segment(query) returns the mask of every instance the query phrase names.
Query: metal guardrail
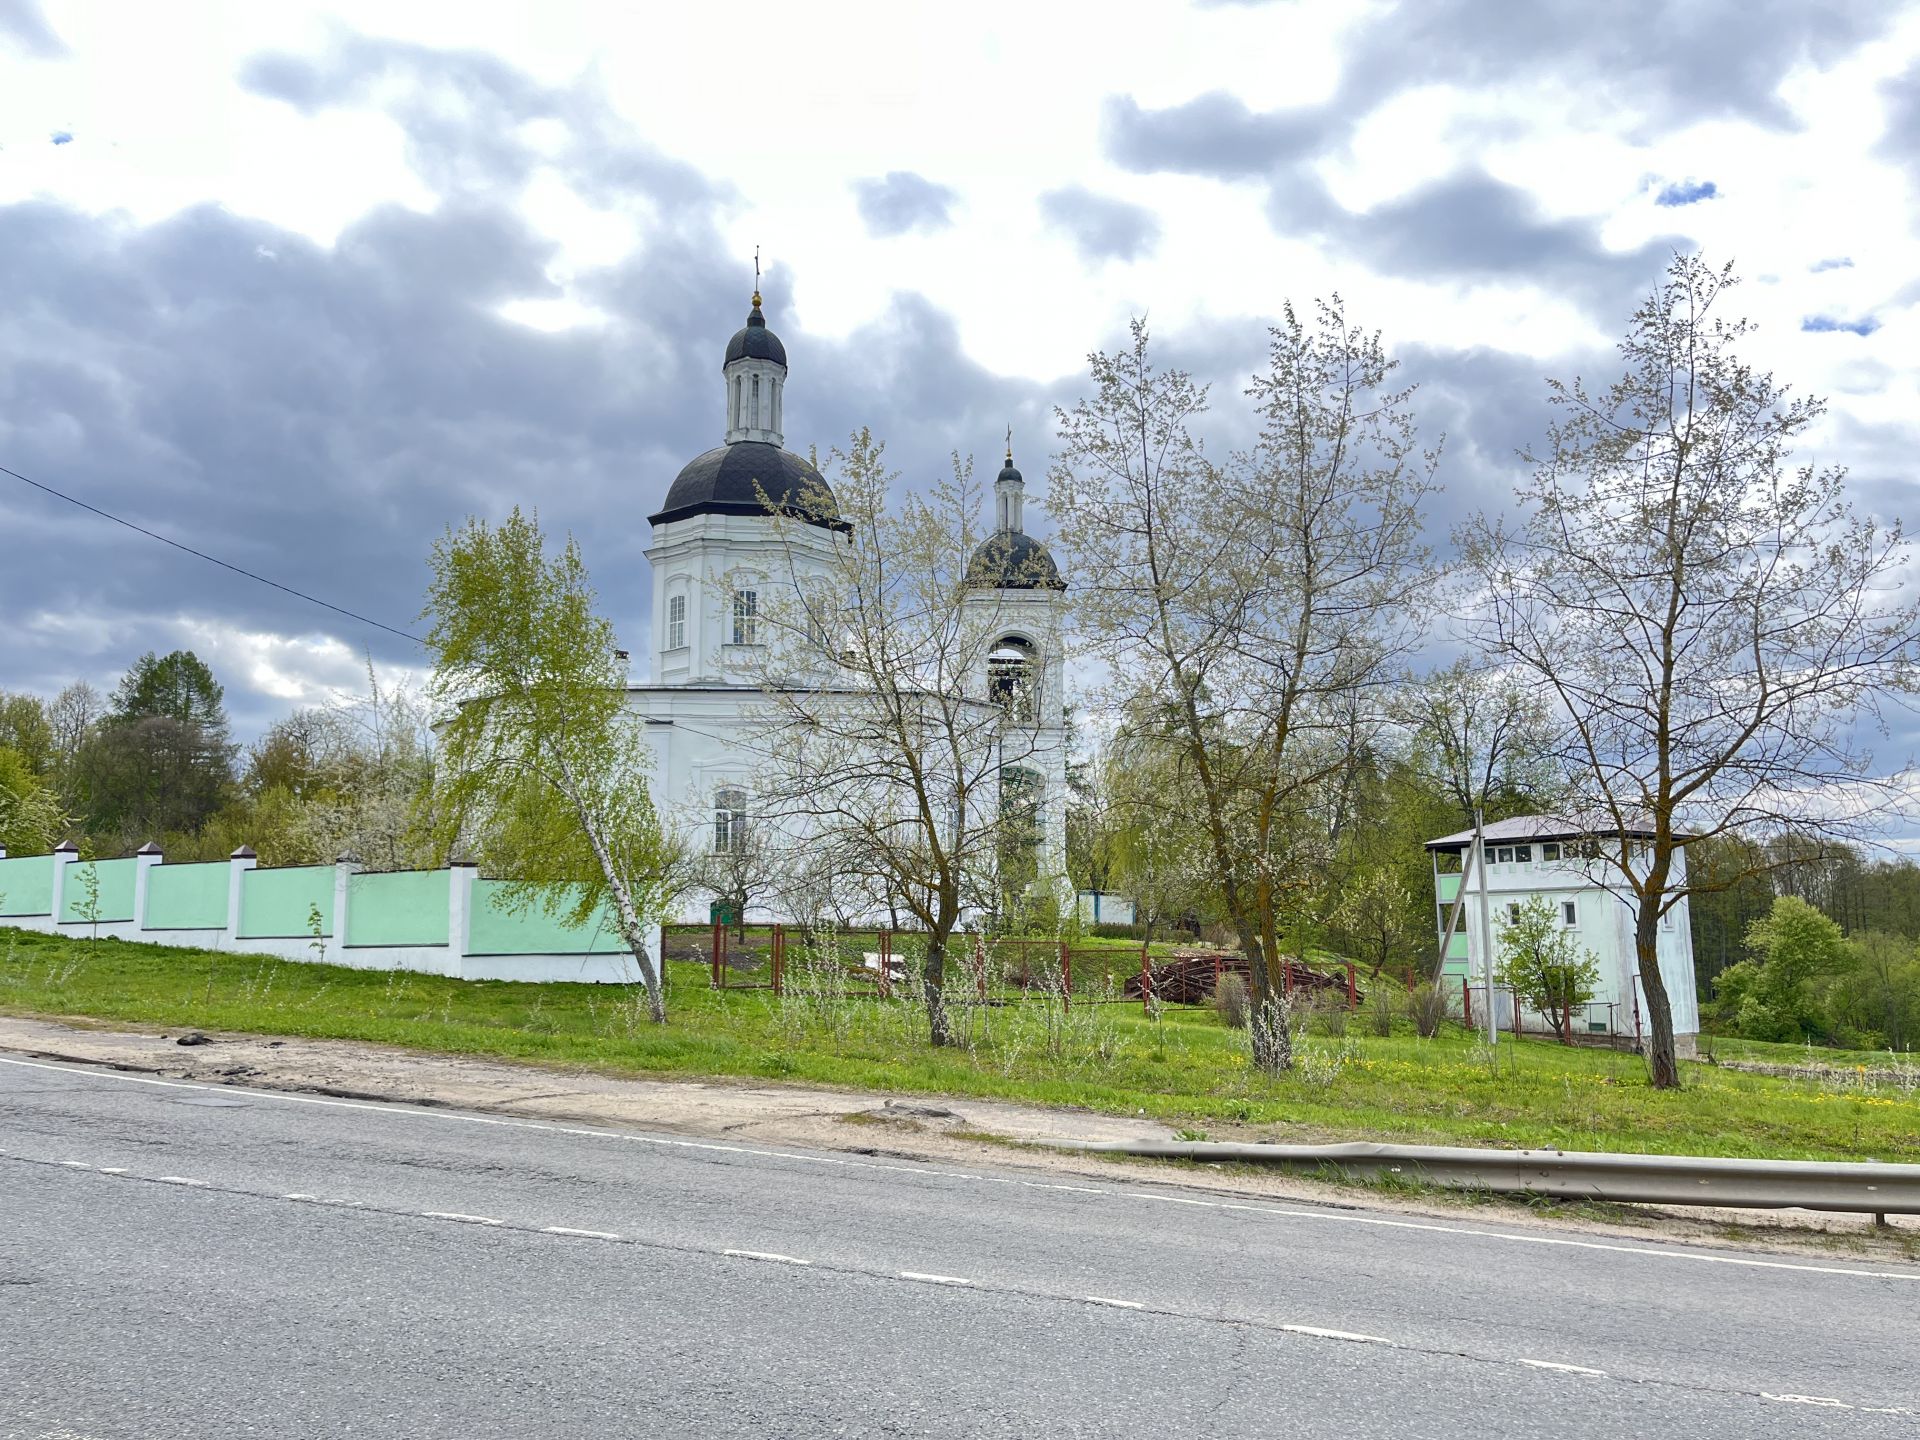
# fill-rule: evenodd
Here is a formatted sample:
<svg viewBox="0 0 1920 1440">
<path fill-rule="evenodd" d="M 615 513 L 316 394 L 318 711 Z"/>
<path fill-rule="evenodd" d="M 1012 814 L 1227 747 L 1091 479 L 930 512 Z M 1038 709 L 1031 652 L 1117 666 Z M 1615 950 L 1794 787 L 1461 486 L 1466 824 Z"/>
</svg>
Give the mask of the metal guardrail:
<svg viewBox="0 0 1920 1440">
<path fill-rule="evenodd" d="M 1365 1180 L 1392 1177 L 1448 1188 L 1537 1195 L 1564 1199 L 1749 1208 L 1791 1207 L 1881 1215 L 1920 1213 L 1920 1165 L 1868 1162 L 1791 1161 L 1536 1150 L 1503 1150 L 1352 1142 L 1322 1145 L 1248 1144 L 1213 1142 L 1120 1142 L 1054 1141 L 1049 1146 L 1083 1152 L 1198 1161 L 1267 1164 L 1293 1170 L 1337 1170 Z"/>
</svg>

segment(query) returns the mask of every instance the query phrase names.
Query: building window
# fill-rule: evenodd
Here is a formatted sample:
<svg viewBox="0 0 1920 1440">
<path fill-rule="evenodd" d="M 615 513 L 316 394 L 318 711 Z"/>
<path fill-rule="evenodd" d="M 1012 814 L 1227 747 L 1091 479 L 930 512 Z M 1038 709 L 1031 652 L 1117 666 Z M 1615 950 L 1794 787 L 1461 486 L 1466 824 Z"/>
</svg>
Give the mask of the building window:
<svg viewBox="0 0 1920 1440">
<path fill-rule="evenodd" d="M 1555 862 L 1561 858 L 1561 848 L 1559 844 L 1550 842 L 1542 844 L 1542 861 L 1547 862 Z"/>
<path fill-rule="evenodd" d="M 744 417 L 743 378 L 737 375 L 734 380 L 733 391 L 733 427 L 737 429 L 742 427 Z"/>
<path fill-rule="evenodd" d="M 1494 862 L 1501 864 L 1511 863 L 1513 859 L 1513 847 L 1497 847 L 1494 853 Z"/>
<path fill-rule="evenodd" d="M 1532 849 L 1530 845 L 1514 846 L 1514 860 L 1518 863 L 1530 863 L 1532 858 Z"/>
<path fill-rule="evenodd" d="M 757 374 L 752 378 L 751 401 L 751 414 L 752 428 L 760 428 L 760 378 Z"/>
<path fill-rule="evenodd" d="M 1575 901 L 1562 901 L 1561 909 L 1563 924 L 1568 927 L 1577 926 L 1577 907 Z"/>
<path fill-rule="evenodd" d="M 686 597 L 677 595 L 669 598 L 667 613 L 667 649 L 685 648 L 686 643 Z"/>
<path fill-rule="evenodd" d="M 1661 931 L 1670 932 L 1674 929 L 1674 924 L 1671 910 L 1666 910 L 1660 915 L 1658 924 Z"/>
<path fill-rule="evenodd" d="M 717 792 L 714 813 L 713 853 L 720 855 L 732 854 L 745 845 L 747 817 L 746 811 L 747 799 L 744 791 L 737 788 L 726 788 Z"/>
<path fill-rule="evenodd" d="M 1521 916 L 1521 905 L 1515 901 L 1507 904 L 1507 916 L 1509 923 L 1519 923 Z"/>
<path fill-rule="evenodd" d="M 732 644 L 740 645 L 750 645 L 758 643 L 757 610 L 757 592 L 753 590 L 743 590 L 735 593 L 733 604 Z"/>
</svg>

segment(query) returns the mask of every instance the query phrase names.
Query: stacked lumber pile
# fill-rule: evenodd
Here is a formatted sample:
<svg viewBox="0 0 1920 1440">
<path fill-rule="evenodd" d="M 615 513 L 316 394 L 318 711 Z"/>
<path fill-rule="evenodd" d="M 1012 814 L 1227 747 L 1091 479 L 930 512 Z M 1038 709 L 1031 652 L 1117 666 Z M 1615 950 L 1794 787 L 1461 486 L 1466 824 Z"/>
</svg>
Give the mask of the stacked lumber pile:
<svg viewBox="0 0 1920 1440">
<path fill-rule="evenodd" d="M 1177 950 L 1169 960 L 1150 966 L 1154 993 L 1165 1004 L 1206 1004 L 1212 1001 L 1217 975 L 1237 974 L 1246 979 L 1249 973 L 1248 961 L 1241 952 L 1210 949 Z M 1347 997 L 1347 976 L 1344 970 L 1321 972 L 1296 961 L 1290 963 L 1292 991 L 1296 994 L 1324 992 L 1335 996 L 1344 1004 Z M 1136 972 L 1127 977 L 1123 993 L 1136 1000 L 1141 996 L 1141 976 Z"/>
</svg>

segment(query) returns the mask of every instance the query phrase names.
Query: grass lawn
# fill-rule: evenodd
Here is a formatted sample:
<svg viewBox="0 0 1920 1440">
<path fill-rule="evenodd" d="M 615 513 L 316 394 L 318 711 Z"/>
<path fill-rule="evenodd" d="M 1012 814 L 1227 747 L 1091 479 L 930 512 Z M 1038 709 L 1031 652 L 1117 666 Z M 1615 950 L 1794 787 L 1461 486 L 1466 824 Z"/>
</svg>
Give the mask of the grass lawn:
<svg viewBox="0 0 1920 1440">
<path fill-rule="evenodd" d="M 1681 1092 L 1653 1092 L 1637 1056 L 1505 1037 L 1493 1053 L 1456 1028 L 1422 1041 L 1402 1023 L 1389 1038 L 1369 1034 L 1364 1013 L 1349 1021 L 1346 1035 L 1306 1035 L 1293 1073 L 1273 1080 L 1250 1070 L 1243 1034 L 1224 1028 L 1209 1011 L 1170 1009 L 1154 1024 L 1132 1003 L 974 1007 L 956 990 L 956 1019 L 967 1043 L 941 1051 L 926 1045 L 923 1014 L 910 1002 L 848 997 L 835 973 L 791 959 L 789 994 L 710 991 L 702 965 L 670 965 L 669 1024 L 656 1028 L 624 987 L 460 981 L 105 940 L 93 942 L 0 928 L 0 1012 L 357 1040 L 515 1060 L 588 1066 L 609 1073 L 760 1077 L 859 1088 L 1001 1098 L 1159 1117 L 1191 1131 L 1254 1125 L 1275 1139 L 1364 1139 L 1776 1157 L 1920 1161 L 1920 1069 L 1889 1058 L 1838 1079 L 1774 1078 L 1690 1063 Z M 1769 1047 L 1804 1063 L 1804 1047 Z M 1720 1059 L 1733 1059 L 1728 1041 L 1715 1042 Z"/>
</svg>

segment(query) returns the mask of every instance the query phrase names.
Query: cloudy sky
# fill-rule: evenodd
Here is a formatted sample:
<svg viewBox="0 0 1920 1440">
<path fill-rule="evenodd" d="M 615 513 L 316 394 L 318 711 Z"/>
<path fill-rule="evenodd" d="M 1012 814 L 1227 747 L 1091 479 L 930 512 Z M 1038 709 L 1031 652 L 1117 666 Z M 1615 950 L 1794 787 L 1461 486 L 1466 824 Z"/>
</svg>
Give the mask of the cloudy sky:
<svg viewBox="0 0 1920 1440">
<path fill-rule="evenodd" d="M 0 464 L 240 565 L 404 630 L 415 624 L 429 543 L 448 523 L 526 503 L 580 537 L 606 605 L 640 660 L 647 606 L 645 522 L 682 462 L 720 440 L 720 350 L 745 313 L 755 245 L 766 254 L 768 314 L 791 353 L 788 444 L 802 451 L 870 423 L 908 474 L 932 473 L 955 447 L 990 464 L 1009 421 L 1029 477 L 1043 472 L 1051 406 L 1078 395 L 1086 357 L 1146 312 L 1166 353 L 1215 382 L 1223 423 L 1281 305 L 1338 289 L 1420 381 L 1423 428 L 1448 437 L 1438 529 L 1468 509 L 1509 503 L 1517 448 L 1541 433 L 1545 376 L 1602 373 L 1625 317 L 1676 248 L 1738 261 L 1757 360 L 1833 403 L 1808 457 L 1851 464 L 1861 505 L 1915 525 L 1920 361 L 1920 5 L 1840 0 L 1430 0 L 1106 6 L 1019 3 L 649 6 L 609 3 L 0 3 Z M 53 691 L 75 677 L 107 685 L 140 650 L 191 646 L 217 668 L 242 734 L 354 680 L 364 652 L 396 669 L 418 661 L 409 643 L 216 569 L 0 477 L 0 688 Z"/>
</svg>

